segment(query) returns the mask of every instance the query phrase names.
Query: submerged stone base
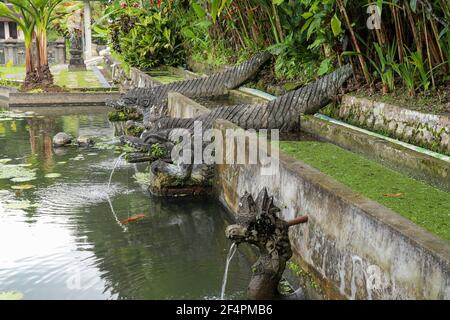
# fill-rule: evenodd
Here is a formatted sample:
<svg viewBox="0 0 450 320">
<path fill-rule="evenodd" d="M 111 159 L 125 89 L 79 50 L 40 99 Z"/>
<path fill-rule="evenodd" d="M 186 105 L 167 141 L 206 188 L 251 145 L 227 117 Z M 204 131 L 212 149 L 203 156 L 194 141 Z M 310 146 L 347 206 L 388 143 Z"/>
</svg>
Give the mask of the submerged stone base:
<svg viewBox="0 0 450 320">
<path fill-rule="evenodd" d="M 196 186 L 187 186 L 183 187 L 169 187 L 159 188 L 149 187 L 149 191 L 152 195 L 160 197 L 194 197 L 212 194 L 212 190 L 210 187 Z"/>
</svg>

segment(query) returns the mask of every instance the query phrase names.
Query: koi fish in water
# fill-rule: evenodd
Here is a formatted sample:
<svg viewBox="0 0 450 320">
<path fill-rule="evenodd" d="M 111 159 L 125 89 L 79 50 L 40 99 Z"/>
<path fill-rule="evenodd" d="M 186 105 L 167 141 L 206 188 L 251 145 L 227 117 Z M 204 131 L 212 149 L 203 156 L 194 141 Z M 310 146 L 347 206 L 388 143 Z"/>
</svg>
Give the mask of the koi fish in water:
<svg viewBox="0 0 450 320">
<path fill-rule="evenodd" d="M 131 222 L 135 222 L 145 218 L 146 216 L 143 214 L 136 214 L 138 215 L 134 215 L 128 218 L 121 221 L 122 224 L 127 224 Z"/>
</svg>

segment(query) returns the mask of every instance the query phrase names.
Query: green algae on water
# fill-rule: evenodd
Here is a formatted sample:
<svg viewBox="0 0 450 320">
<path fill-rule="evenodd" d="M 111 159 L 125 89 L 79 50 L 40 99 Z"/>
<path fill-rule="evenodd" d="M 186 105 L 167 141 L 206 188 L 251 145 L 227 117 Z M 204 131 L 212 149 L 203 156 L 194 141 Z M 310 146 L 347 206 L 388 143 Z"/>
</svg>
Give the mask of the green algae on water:
<svg viewBox="0 0 450 320">
<path fill-rule="evenodd" d="M 450 194 L 395 171 L 385 167 L 378 163 L 343 149 L 332 144 L 312 141 L 295 141 L 293 142 L 280 142 L 281 150 L 294 157 L 306 163 L 346 185 L 355 191 L 389 208 L 445 240 L 450 241 Z M 397 197 L 389 197 L 385 194 L 401 194 Z"/>
</svg>

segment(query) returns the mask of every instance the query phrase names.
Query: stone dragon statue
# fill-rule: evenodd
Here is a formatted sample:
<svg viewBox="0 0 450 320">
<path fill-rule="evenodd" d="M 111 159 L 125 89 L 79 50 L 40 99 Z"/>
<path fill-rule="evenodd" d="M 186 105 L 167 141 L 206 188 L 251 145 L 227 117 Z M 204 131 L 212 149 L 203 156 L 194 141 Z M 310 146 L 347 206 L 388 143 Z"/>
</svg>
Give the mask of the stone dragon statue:
<svg viewBox="0 0 450 320">
<path fill-rule="evenodd" d="M 255 55 L 250 59 L 243 63 L 206 77 L 180 81 L 148 88 L 135 88 L 130 90 L 119 99 L 108 101 L 108 105 L 116 110 L 132 109 L 136 108 L 144 115 L 143 123 L 146 128 L 150 128 L 152 123 L 156 120 L 167 115 L 168 92 L 172 91 L 180 93 L 190 98 L 222 96 L 227 94 L 229 90 L 234 89 L 253 76 L 264 63 L 270 59 L 271 55 L 267 52 L 262 52 Z"/>
<path fill-rule="evenodd" d="M 201 121 L 203 130 L 210 129 L 216 119 L 227 120 L 244 129 L 279 129 L 283 132 L 299 130 L 301 114 L 313 114 L 328 104 L 336 95 L 343 84 L 353 73 L 351 65 L 346 65 L 312 83 L 290 92 L 271 101 L 263 104 L 245 104 L 213 108 L 209 113 L 188 119 L 166 117 L 167 94 L 171 89 L 192 97 L 204 95 L 222 95 L 230 89 L 243 82 L 249 76 L 249 72 L 255 73 L 260 65 L 269 58 L 267 53 L 261 53 L 245 63 L 221 73 L 208 77 L 178 82 L 168 85 L 145 89 L 133 89 L 112 106 L 121 107 L 137 106 L 144 115 L 144 124 L 146 128 L 140 138 L 128 136 L 122 136 L 120 141 L 135 148 L 137 152 L 128 155 L 128 161 L 133 162 L 151 161 L 150 172 L 152 183 L 149 188 L 150 192 L 156 195 L 188 195 L 204 193 L 211 181 L 213 165 L 175 162 L 170 157 L 171 151 L 178 142 L 179 130 L 186 130 L 193 134 L 194 124 Z M 235 80 L 232 75 L 237 75 Z"/>
<path fill-rule="evenodd" d="M 269 196 L 266 188 L 263 188 L 259 193 L 255 201 L 247 191 L 240 199 L 237 215 L 236 223 L 227 227 L 225 233 L 227 237 L 238 245 L 242 243 L 248 243 L 257 247 L 259 251 L 259 258 L 252 267 L 252 276 L 248 288 L 247 295 L 250 299 L 259 300 L 278 298 L 284 297 L 279 293 L 278 286 L 286 266 L 287 261 L 291 258 L 292 254 L 288 230 L 291 226 L 307 222 L 307 216 L 302 216 L 288 222 L 281 219 L 276 215 L 280 212 L 280 209 L 274 205 L 273 197 Z"/>
</svg>

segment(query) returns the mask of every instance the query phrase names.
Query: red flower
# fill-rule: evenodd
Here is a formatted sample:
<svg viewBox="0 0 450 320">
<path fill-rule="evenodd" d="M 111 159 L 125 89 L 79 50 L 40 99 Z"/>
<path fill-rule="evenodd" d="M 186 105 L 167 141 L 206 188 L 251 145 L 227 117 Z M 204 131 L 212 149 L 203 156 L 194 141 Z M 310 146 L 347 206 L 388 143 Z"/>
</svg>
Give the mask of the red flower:
<svg viewBox="0 0 450 320">
<path fill-rule="evenodd" d="M 161 0 L 157 0 L 157 5 L 159 9 L 161 5 Z"/>
<path fill-rule="evenodd" d="M 135 8 L 139 8 L 140 7 L 139 3 L 136 2 L 135 4 L 134 2 L 132 6 Z"/>
<path fill-rule="evenodd" d="M 126 8 L 127 7 L 127 3 L 123 2 L 121 4 L 121 8 Z"/>
</svg>

